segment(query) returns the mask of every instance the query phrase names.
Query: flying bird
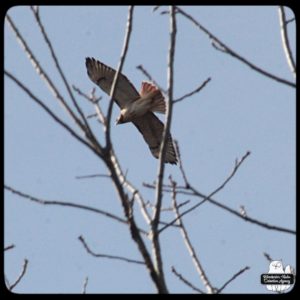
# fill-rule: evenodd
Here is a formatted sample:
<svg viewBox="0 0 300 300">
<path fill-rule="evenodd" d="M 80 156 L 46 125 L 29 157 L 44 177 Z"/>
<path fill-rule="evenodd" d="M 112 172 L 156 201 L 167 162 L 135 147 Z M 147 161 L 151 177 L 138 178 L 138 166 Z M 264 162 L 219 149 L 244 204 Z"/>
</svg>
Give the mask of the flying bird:
<svg viewBox="0 0 300 300">
<path fill-rule="evenodd" d="M 117 103 L 121 110 L 116 122 L 118 124 L 132 122 L 140 132 L 148 145 L 152 154 L 155 158 L 159 158 L 160 147 L 162 140 L 164 125 L 153 112 L 165 113 L 166 109 L 164 98 L 160 90 L 154 85 L 152 83 L 143 81 L 142 84 L 140 94 L 126 76 L 120 73 L 118 78 L 118 82 L 115 90 L 114 101 Z M 102 89 L 105 93 L 109 95 L 116 71 L 108 66 L 93 58 L 88 57 L 86 60 L 86 67 L 89 78 Z M 177 156 L 173 144 L 171 133 L 167 138 L 166 153 L 164 163 L 177 164 Z"/>
</svg>

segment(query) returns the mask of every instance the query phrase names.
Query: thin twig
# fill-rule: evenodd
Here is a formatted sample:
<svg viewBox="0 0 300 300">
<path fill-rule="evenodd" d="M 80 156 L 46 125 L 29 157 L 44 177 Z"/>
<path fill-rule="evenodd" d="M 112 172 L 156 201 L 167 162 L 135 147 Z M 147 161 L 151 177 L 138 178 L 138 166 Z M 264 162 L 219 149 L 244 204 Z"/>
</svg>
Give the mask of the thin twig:
<svg viewBox="0 0 300 300">
<path fill-rule="evenodd" d="M 181 154 L 178 142 L 176 139 L 174 142 L 176 150 L 176 152 L 178 157 L 179 167 L 185 184 L 186 188 L 189 188 L 189 184 L 187 178 L 187 177 L 184 170 L 181 157 Z"/>
<path fill-rule="evenodd" d="M 24 263 L 20 274 L 14 283 L 10 285 L 9 289 L 12 291 L 19 283 L 21 281 L 27 270 L 28 264 L 28 260 L 26 259 L 24 259 Z"/>
<path fill-rule="evenodd" d="M 46 200 L 29 195 L 15 189 L 7 185 L 4 185 L 4 188 L 9 191 L 21 197 L 42 205 L 55 205 L 60 206 L 71 207 L 80 209 L 92 212 L 103 215 L 119 222 L 127 225 L 128 223 L 127 221 L 117 216 L 106 211 L 91 207 L 84 205 L 74 203 L 70 202 L 66 202 L 54 200 Z M 140 232 L 147 235 L 148 234 L 145 230 L 139 229 Z"/>
<path fill-rule="evenodd" d="M 269 254 L 265 252 L 263 253 L 264 257 L 269 261 L 267 262 L 272 262 L 273 260 Z"/>
<path fill-rule="evenodd" d="M 146 262 L 137 260 L 126 258 L 126 257 L 110 255 L 106 254 L 98 254 L 92 251 L 88 245 L 83 237 L 84 236 L 79 236 L 78 238 L 80 242 L 81 242 L 88 253 L 95 257 L 98 257 L 112 259 L 124 261 L 129 263 L 133 263 L 143 265 L 145 265 L 145 263 Z"/>
<path fill-rule="evenodd" d="M 110 175 L 104 174 L 93 174 L 91 175 L 87 175 L 75 176 L 75 179 L 81 179 L 96 178 L 96 177 L 99 178 L 97 177 L 104 178 L 102 177 L 106 178 L 110 178 Z"/>
<path fill-rule="evenodd" d="M 103 97 L 99 97 L 97 98 L 95 94 L 95 88 L 93 88 L 91 92 L 91 98 L 94 104 L 94 108 L 95 108 L 98 119 L 103 125 L 104 131 L 107 125 L 107 120 L 103 112 L 99 103 L 99 100 Z"/>
<path fill-rule="evenodd" d="M 238 161 L 239 160 L 236 160 L 235 165 L 232 171 L 222 184 L 206 197 L 200 202 L 196 204 L 190 208 L 180 214 L 180 218 L 181 217 L 192 211 L 201 205 L 206 201 L 210 201 L 211 197 L 216 194 L 223 189 L 226 185 L 233 177 L 241 165 L 250 154 L 250 151 L 247 151 L 245 155 Z M 191 185 L 187 180 L 187 178 L 183 168 L 182 161 L 180 157 L 178 157 L 179 161 L 179 164 L 181 172 L 187 187 L 187 189 L 191 190 L 195 195 L 199 195 L 200 193 L 193 187 Z M 164 230 L 169 226 L 166 225 L 160 229 L 160 232 Z M 176 220 L 176 218 L 171 222 L 168 224 L 173 224 Z M 179 151 L 178 143 L 177 147 Z"/>
<path fill-rule="evenodd" d="M 91 95 L 88 95 L 80 90 L 79 88 L 74 85 L 72 85 L 72 88 L 81 96 L 87 100 L 94 105 L 96 112 L 96 113 L 88 115 L 86 118 L 98 117 L 99 122 L 100 122 L 103 126 L 105 130 L 106 124 L 106 118 L 99 104 L 99 101 L 103 98 L 100 96 L 101 97 L 96 97 L 95 92 L 95 88 L 93 88 L 90 94 Z"/>
<path fill-rule="evenodd" d="M 234 215 L 245 221 L 259 226 L 266 229 L 271 230 L 287 233 L 291 234 L 296 235 L 296 231 L 291 229 L 270 224 L 248 216 L 249 215 L 242 215 L 240 211 L 238 210 L 233 209 L 219 202 L 208 196 L 203 194 L 198 191 L 192 192 L 181 191 L 177 191 L 178 194 L 180 194 L 198 197 L 203 199 L 202 201 L 195 205 L 196 206 L 198 207 L 205 202 L 208 202 Z M 176 217 L 175 219 L 163 227 L 159 229 L 160 233 L 176 222 Z M 187 210 L 180 214 L 181 217 L 185 215 L 191 211 Z M 162 190 L 171 194 L 172 190 L 166 188 Z M 155 186 L 152 185 L 152 186 L 148 184 L 147 187 L 155 190 Z M 196 208 L 193 206 L 191 209 L 192 210 Z"/>
<path fill-rule="evenodd" d="M 10 283 L 6 275 L 4 273 L 4 278 L 6 286 L 10 291 Z"/>
<path fill-rule="evenodd" d="M 85 117 L 88 119 L 89 119 L 97 117 L 97 113 L 92 113 L 90 114 L 89 114 Z"/>
<path fill-rule="evenodd" d="M 233 57 L 240 61 L 252 69 L 263 75 L 276 81 L 285 84 L 294 88 L 296 88 L 296 84 L 285 79 L 277 76 L 259 67 L 252 63 L 248 60 L 237 53 L 232 49 L 230 48 L 224 43 L 214 35 L 197 21 L 189 14 L 184 11 L 180 8 L 176 7 L 177 12 L 178 12 L 189 20 L 199 29 L 203 32 L 216 44 L 221 45 L 215 49 L 221 48 L 224 53 L 228 54 Z"/>
<path fill-rule="evenodd" d="M 84 281 L 82 290 L 82 294 L 86 294 L 87 287 L 89 278 L 87 276 Z"/>
<path fill-rule="evenodd" d="M 293 18 L 286 20 L 286 25 L 288 25 L 290 23 L 295 21 L 296 20 L 295 17 L 291 17 Z"/>
<path fill-rule="evenodd" d="M 181 101 L 197 93 L 202 90 L 211 79 L 210 77 L 206 79 L 201 85 L 191 92 L 188 93 L 174 100 L 173 99 L 173 103 L 176 103 Z"/>
<path fill-rule="evenodd" d="M 191 196 L 195 196 L 203 199 L 203 200 L 180 214 L 180 217 L 182 217 L 188 213 L 201 205 L 207 201 L 212 204 L 240 218 L 247 222 L 249 222 L 270 230 L 273 230 L 292 234 L 296 234 L 296 231 L 275 225 L 271 225 L 265 222 L 252 218 L 247 215 L 242 215 L 240 211 L 235 210 L 225 205 L 220 203 L 212 198 L 212 195 L 214 195 L 222 189 L 229 181 L 234 176 L 238 169 L 245 160 L 250 154 L 249 150 L 240 161 L 236 161 L 234 169 L 231 173 L 219 187 L 208 196 L 201 193 L 193 187 L 191 185 L 188 181 L 181 160 L 179 148 L 177 143 L 178 151 L 178 155 L 179 165 L 186 187 L 180 187 L 181 190 L 177 191 L 178 194 L 182 194 Z M 176 222 L 176 218 L 166 225 L 159 229 L 159 233 L 160 233 L 167 228 Z M 156 185 L 144 184 L 144 186 L 154 189 L 156 188 Z M 167 192 L 172 193 L 172 189 L 164 188 L 164 191 Z"/>
<path fill-rule="evenodd" d="M 73 84 L 72 87 L 75 92 L 79 95 L 86 99 L 88 101 L 93 104 L 95 103 L 95 101 L 92 96 L 85 94 L 87 93 L 82 92 L 81 89 Z M 95 100 L 98 101 L 102 99 L 101 95 L 100 97 Z M 96 89 L 94 88 L 93 88 L 92 92 Z"/>
<path fill-rule="evenodd" d="M 11 245 L 4 247 L 4 251 L 7 251 L 12 249 L 16 247 L 14 246 L 16 245 L 12 244 Z"/>
<path fill-rule="evenodd" d="M 157 5 L 152 8 L 152 12 L 154 12 L 161 6 Z"/>
<path fill-rule="evenodd" d="M 242 269 L 231 277 L 228 281 L 226 281 L 222 287 L 218 289 L 217 293 L 221 293 L 225 288 L 225 287 L 239 276 L 246 271 L 250 269 L 249 265 L 248 267 L 247 265 L 246 267 Z"/>
<path fill-rule="evenodd" d="M 138 65 L 136 68 L 142 72 L 148 79 L 151 82 L 160 90 L 165 94 L 167 93 L 166 90 L 161 87 L 157 82 L 158 81 L 155 81 L 148 71 L 142 66 L 144 65 Z"/>
<path fill-rule="evenodd" d="M 119 180 L 123 187 L 125 187 L 137 200 L 139 204 L 144 218 L 147 224 L 150 225 L 151 221 L 151 218 L 147 209 L 146 201 L 143 198 L 140 192 L 133 185 L 130 181 L 126 179 L 126 174 L 124 174 L 121 168 L 118 160 L 112 148 L 110 157 Z"/>
<path fill-rule="evenodd" d="M 201 202 L 197 204 L 197 207 L 207 201 L 212 204 L 238 217 L 247 222 L 249 222 L 257 225 L 264 228 L 271 230 L 292 234 L 296 235 L 296 231 L 294 230 L 266 223 L 254 218 L 250 217 L 247 215 L 242 215 L 240 211 L 236 210 L 233 209 L 211 198 L 212 197 L 208 198 L 208 196 L 203 194 L 199 192 L 194 192 L 178 190 L 177 193 L 180 194 L 198 197 L 203 199 Z M 174 220 L 167 224 L 158 231 L 161 232 L 176 222 L 176 218 Z M 144 186 L 153 189 L 155 189 L 155 185 L 148 184 L 144 184 Z M 169 188 L 164 188 L 163 191 L 166 192 L 170 193 L 173 191 Z M 190 212 L 189 210 L 179 214 L 183 216 Z M 196 207 L 192 207 L 193 210 Z"/>
<path fill-rule="evenodd" d="M 204 291 L 203 291 L 194 285 L 180 274 L 180 273 L 177 272 L 174 266 L 172 266 L 171 270 L 173 274 L 175 274 L 179 279 L 180 280 L 188 286 L 197 292 L 201 294 L 204 294 Z"/>
<path fill-rule="evenodd" d="M 283 6 L 279 6 L 278 11 L 279 12 L 280 28 L 283 47 L 286 55 L 287 62 L 295 79 L 296 79 L 296 64 L 293 57 L 289 41 L 289 39 L 287 31 L 287 23 L 286 18 L 285 11 Z"/>
<path fill-rule="evenodd" d="M 239 168 L 242 164 L 247 158 L 251 153 L 250 151 L 247 151 L 245 155 L 239 160 L 236 159 L 235 164 L 235 165 L 232 171 L 225 181 L 216 189 L 208 196 L 209 198 L 216 194 L 217 193 L 224 188 L 227 184 L 234 176 L 238 170 Z"/>
<path fill-rule="evenodd" d="M 172 211 L 173 213 L 173 207 L 162 207 L 161 210 L 161 212 L 165 212 Z M 189 202 L 190 204 L 190 200 L 187 200 L 183 202 L 179 204 L 178 203 L 178 208 L 182 207 L 188 204 Z M 148 202 L 145 204 L 151 208 L 154 208 L 154 205 L 148 201 Z M 160 221 L 161 224 L 165 223 L 166 224 L 165 222 Z"/>
<path fill-rule="evenodd" d="M 203 284 L 207 290 L 208 293 L 211 294 L 215 293 L 215 289 L 210 282 L 206 273 L 200 261 L 192 244 L 187 231 L 180 216 L 178 207 L 176 199 L 176 182 L 171 179 L 171 177 L 170 176 L 170 181 L 172 185 L 172 201 L 173 207 L 180 229 L 183 239 L 187 249 L 189 252 L 201 281 L 203 282 Z"/>
</svg>

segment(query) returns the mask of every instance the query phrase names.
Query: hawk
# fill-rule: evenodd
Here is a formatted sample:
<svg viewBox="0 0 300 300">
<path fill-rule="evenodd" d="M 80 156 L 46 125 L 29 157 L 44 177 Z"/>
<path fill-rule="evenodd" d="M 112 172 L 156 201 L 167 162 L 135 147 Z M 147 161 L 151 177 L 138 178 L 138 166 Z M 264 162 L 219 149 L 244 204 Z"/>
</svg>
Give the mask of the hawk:
<svg viewBox="0 0 300 300">
<path fill-rule="evenodd" d="M 160 147 L 164 128 L 164 124 L 159 119 L 153 112 L 165 113 L 166 107 L 163 95 L 157 87 L 151 83 L 142 81 L 142 84 L 140 94 L 126 76 L 120 73 L 118 79 L 117 87 L 115 91 L 114 100 L 117 103 L 121 110 L 120 114 L 116 122 L 118 124 L 132 122 L 140 132 L 148 145 L 152 154 L 155 158 L 159 158 Z M 87 73 L 90 79 L 102 89 L 105 93 L 109 95 L 115 74 L 115 70 L 95 59 L 87 57 L 86 62 Z M 164 163 L 177 164 L 177 156 L 175 152 L 171 135 L 167 137 L 166 153 Z"/>
</svg>

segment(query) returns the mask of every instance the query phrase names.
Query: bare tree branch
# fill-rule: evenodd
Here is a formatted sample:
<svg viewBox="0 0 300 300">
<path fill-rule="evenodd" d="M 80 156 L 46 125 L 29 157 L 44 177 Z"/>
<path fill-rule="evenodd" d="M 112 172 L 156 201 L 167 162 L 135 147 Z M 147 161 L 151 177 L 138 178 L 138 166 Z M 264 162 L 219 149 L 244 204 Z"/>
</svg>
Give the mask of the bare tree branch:
<svg viewBox="0 0 300 300">
<path fill-rule="evenodd" d="M 90 114 L 89 114 L 85 117 L 88 119 L 89 119 L 97 117 L 97 113 L 92 113 Z M 101 121 L 100 123 L 102 123 Z"/>
<path fill-rule="evenodd" d="M 152 12 L 154 12 L 161 6 L 157 5 L 152 8 Z"/>
<path fill-rule="evenodd" d="M 89 115 L 86 118 L 98 117 L 99 122 L 103 125 L 104 130 L 107 125 L 107 121 L 105 116 L 99 104 L 99 101 L 103 98 L 100 96 L 101 97 L 96 97 L 95 92 L 95 88 L 93 88 L 90 94 L 91 95 L 88 95 L 83 92 L 77 87 L 74 85 L 72 85 L 72 88 L 81 96 L 93 104 L 96 111 L 96 113 Z"/>
<path fill-rule="evenodd" d="M 286 20 L 286 25 L 288 25 L 290 23 L 295 21 L 296 20 L 294 16 L 293 18 L 292 18 L 288 20 Z"/>
<path fill-rule="evenodd" d="M 12 291 L 20 282 L 24 276 L 27 270 L 28 264 L 28 260 L 26 259 L 24 259 L 24 263 L 20 274 L 14 283 L 9 286 L 9 290 L 11 290 Z"/>
<path fill-rule="evenodd" d="M 102 98 L 101 96 L 96 99 L 94 98 L 97 98 L 92 96 L 94 93 L 95 95 L 95 87 L 92 88 L 92 90 L 91 95 L 88 95 L 80 90 L 80 88 L 79 88 L 73 84 L 72 87 L 74 91 L 78 93 L 78 95 L 82 96 L 84 98 L 89 101 L 89 102 L 93 104 L 97 101 L 97 102 L 101 100 Z"/>
<path fill-rule="evenodd" d="M 4 247 L 4 251 L 7 251 L 12 249 L 16 247 L 14 246 L 16 245 L 12 244 L 11 245 Z"/>
<path fill-rule="evenodd" d="M 189 14 L 184 11 L 180 8 L 176 6 L 176 11 L 178 12 L 192 22 L 196 27 L 202 31 L 212 40 L 215 45 L 219 45 L 221 47 L 216 47 L 216 49 L 222 49 L 222 52 L 226 53 L 240 61 L 252 69 L 263 75 L 276 81 L 285 84 L 294 88 L 296 88 L 296 84 L 285 79 L 279 77 L 269 72 L 268 72 L 252 63 L 248 60 L 237 53 L 232 49 L 230 48 L 224 43 L 214 35 L 197 21 Z"/>
<path fill-rule="evenodd" d="M 98 257 L 111 259 L 125 261 L 125 262 L 138 264 L 145 265 L 145 262 L 143 261 L 136 260 L 127 258 L 125 257 L 112 255 L 104 254 L 98 254 L 92 251 L 88 245 L 83 237 L 84 236 L 79 236 L 78 238 L 80 242 L 81 242 L 88 253 L 95 257 Z"/>
<path fill-rule="evenodd" d="M 121 185 L 127 189 L 137 200 L 139 204 L 144 218 L 147 224 L 150 225 L 151 221 L 151 218 L 147 210 L 146 202 L 143 198 L 141 194 L 138 190 L 138 189 L 133 186 L 126 178 L 126 174 L 123 173 L 118 160 L 112 149 L 111 152 L 111 162 L 113 165 L 114 170 L 119 181 Z"/>
<path fill-rule="evenodd" d="M 96 140 L 90 127 L 84 115 L 75 98 L 70 87 L 70 85 L 67 80 L 61 68 L 51 42 L 41 21 L 39 13 L 39 10 L 34 8 L 33 6 L 30 6 L 36 21 L 39 27 L 43 37 L 50 51 L 51 55 L 52 58 L 64 84 L 73 103 L 78 113 L 81 117 L 81 121 L 85 124 L 85 127 L 91 139 L 92 139 Z"/>
<path fill-rule="evenodd" d="M 230 181 L 246 158 L 250 155 L 249 151 L 244 155 L 240 161 L 236 161 L 234 169 L 231 173 L 220 186 L 209 195 L 205 195 L 193 187 L 192 187 L 187 178 L 185 172 L 183 168 L 181 159 L 180 155 L 180 151 L 178 151 L 178 155 L 179 165 L 185 183 L 185 187 L 180 187 L 180 191 L 177 186 L 177 193 L 202 198 L 203 200 L 180 214 L 180 217 L 182 217 L 188 213 L 201 205 L 207 201 L 212 204 L 238 217 L 247 222 L 252 223 L 264 228 L 271 230 L 293 234 L 296 234 L 296 231 L 286 228 L 274 225 L 271 225 L 265 222 L 252 218 L 247 215 L 243 215 L 240 211 L 233 209 L 212 199 L 212 195 L 214 195 L 218 192 L 225 187 L 226 184 Z M 159 229 L 159 233 L 160 233 L 176 222 L 177 218 L 175 219 Z M 165 186 L 164 191 L 167 192 L 172 193 L 172 186 Z M 156 185 L 144 184 L 144 186 L 152 189 L 156 189 Z"/>
<path fill-rule="evenodd" d="M 216 194 L 217 193 L 224 188 L 227 184 L 234 176 L 238 170 L 239 168 L 246 159 L 251 153 L 252 152 L 248 151 L 246 153 L 240 160 L 236 159 L 235 164 L 235 165 L 232 171 L 225 181 L 215 190 L 208 196 L 209 198 Z"/>
<path fill-rule="evenodd" d="M 179 279 L 180 280 L 188 286 L 197 292 L 201 294 L 204 294 L 204 291 L 203 291 L 194 285 L 180 274 L 180 273 L 177 272 L 174 266 L 172 266 L 171 270 L 173 274 L 175 274 Z"/>
<path fill-rule="evenodd" d="M 50 78 L 37 60 L 36 58 L 19 31 L 11 18 L 8 14 L 6 14 L 6 18 L 8 22 L 16 36 L 17 40 L 20 44 L 24 51 L 27 55 L 34 68 L 40 77 L 45 82 L 49 89 L 53 94 L 54 96 L 75 122 L 83 132 L 85 132 L 85 128 L 81 121 L 78 118 L 69 106 L 56 87 Z"/>
<path fill-rule="evenodd" d="M 242 158 L 240 161 L 236 160 L 235 165 L 231 173 L 230 174 L 221 185 L 210 194 L 206 197 L 200 202 L 196 204 L 179 215 L 181 217 L 192 211 L 201 205 L 206 201 L 210 201 L 212 196 L 214 195 L 224 188 L 226 185 L 233 177 L 241 165 L 250 154 L 250 151 L 247 151 L 247 152 Z M 180 156 L 178 157 L 179 161 L 179 164 L 182 175 L 186 185 L 187 190 L 191 190 L 194 195 L 203 195 L 197 191 L 188 181 L 186 177 L 186 175 L 183 169 L 182 161 Z M 166 225 L 159 230 L 160 232 L 167 228 L 168 226 Z M 173 224 L 177 219 L 176 218 L 171 222 L 168 224 Z M 178 144 L 176 144 L 178 149 L 179 150 Z"/>
<path fill-rule="evenodd" d="M 117 159 L 112 148 L 109 159 L 106 159 L 105 162 L 107 166 L 111 173 L 112 180 L 114 184 L 122 204 L 124 211 L 125 215 L 128 220 L 129 227 L 132 238 L 136 243 L 140 252 L 143 257 L 151 278 L 155 285 L 159 293 L 167 293 L 165 286 L 157 272 L 152 261 L 151 257 L 143 240 L 140 234 L 134 218 L 133 213 L 132 206 L 128 198 L 128 195 L 124 192 L 123 187 L 124 186 L 131 191 L 134 196 L 138 199 L 142 200 L 142 198 L 138 191 L 126 180 L 121 169 Z M 143 204 L 141 204 L 142 212 L 147 219 L 147 211 L 143 200 Z"/>
<path fill-rule="evenodd" d="M 28 87 L 27 87 L 12 74 L 4 69 L 4 74 L 7 76 L 21 88 L 29 97 L 47 112 L 51 117 L 53 119 L 72 135 L 73 137 L 86 146 L 98 155 L 99 153 L 88 143 L 81 137 L 68 125 L 63 121 L 54 113 L 51 110 L 48 106 L 44 104 L 42 100 L 41 100 L 34 95 Z"/>
<path fill-rule="evenodd" d="M 287 22 L 284 8 L 283 6 L 279 6 L 278 10 L 279 14 L 280 25 L 282 42 L 288 64 L 295 79 L 296 79 L 296 64 L 293 57 L 289 41 L 287 30 Z"/>
<path fill-rule="evenodd" d="M 114 153 L 110 138 L 110 123 L 114 94 L 117 83 L 117 79 L 120 72 L 121 72 L 122 66 L 126 56 L 132 26 L 133 6 L 129 7 L 128 15 L 125 38 L 122 52 L 118 68 L 116 72 L 109 96 L 111 97 L 108 109 L 107 118 L 107 125 L 105 128 L 105 136 L 106 144 L 103 159 L 110 172 L 110 175 L 115 187 L 123 208 L 126 217 L 128 221 L 130 231 L 132 238 L 136 243 L 151 277 L 159 293 L 167 293 L 166 285 L 163 279 L 157 271 L 153 264 L 151 257 L 143 240 L 134 219 L 132 202 L 124 191 L 123 187 L 129 188 L 133 194 L 133 199 L 137 195 L 138 199 L 142 199 L 136 189 L 133 188 L 131 184 L 128 183 L 124 176 L 117 159 Z M 142 211 L 147 219 L 146 208 Z M 145 207 L 143 203 L 141 207 Z"/>
<path fill-rule="evenodd" d="M 176 103 L 181 101 L 195 94 L 196 93 L 197 93 L 202 90 L 211 79 L 210 77 L 206 79 L 201 85 L 191 92 L 184 95 L 179 98 L 178 98 L 174 100 L 173 99 L 173 103 Z"/>
<path fill-rule="evenodd" d="M 161 212 L 169 212 L 167 211 L 173 212 L 173 207 L 162 207 L 161 210 Z M 188 204 L 189 202 L 190 204 L 190 200 L 187 200 L 183 202 L 179 204 L 178 203 L 178 208 L 182 207 Z M 145 204 L 148 206 L 152 208 L 154 208 L 154 205 L 149 201 Z M 166 223 L 161 221 L 160 223 L 163 223 L 161 224 L 165 223 L 166 225 Z M 174 227 L 178 227 L 177 225 Z"/>
<path fill-rule="evenodd" d="M 93 174 L 89 175 L 85 175 L 77 176 L 74 178 L 78 179 L 82 179 L 97 178 L 101 177 L 104 178 L 102 177 L 107 178 L 111 178 L 110 175 L 104 174 Z"/>
<path fill-rule="evenodd" d="M 270 224 L 248 216 L 249 215 L 242 215 L 240 211 L 238 210 L 233 209 L 215 200 L 208 196 L 203 194 L 198 191 L 194 192 L 188 192 L 179 190 L 177 193 L 202 198 L 203 200 L 194 206 L 187 210 L 181 213 L 180 216 L 182 217 L 188 213 L 192 210 L 194 210 L 196 205 L 198 207 L 207 201 L 208 202 L 234 215 L 240 218 L 245 221 L 259 226 L 266 229 L 282 232 L 291 234 L 296 235 L 296 231 L 291 229 Z M 176 217 L 175 219 L 159 229 L 159 234 L 177 221 Z M 172 192 L 170 188 L 165 188 L 164 191 L 167 192 L 171 193 Z M 147 187 L 150 188 L 155 189 L 155 186 L 152 185 L 152 186 L 148 184 Z"/>
<path fill-rule="evenodd" d="M 107 124 L 105 128 L 105 134 L 106 144 L 105 148 L 107 152 L 112 147 L 111 143 L 110 130 L 110 124 L 112 112 L 112 109 L 114 101 L 114 97 L 117 85 L 119 74 L 121 73 L 122 69 L 126 56 L 129 44 L 132 28 L 133 16 L 134 6 L 129 6 L 125 37 L 122 52 L 120 58 L 118 67 L 115 74 L 112 84 L 110 92 L 110 100 L 108 108 L 107 117 Z"/>
<path fill-rule="evenodd" d="M 250 269 L 249 265 L 248 267 L 247 265 L 246 267 L 242 269 L 231 277 L 228 281 L 227 280 L 225 284 L 224 282 L 224 285 L 219 289 L 218 289 L 217 293 L 221 293 L 226 287 L 226 286 L 234 280 L 239 276 L 246 271 Z"/>
<path fill-rule="evenodd" d="M 177 29 L 176 24 L 175 7 L 170 5 L 169 9 L 170 13 L 170 39 L 168 61 L 168 99 L 166 109 L 166 120 L 162 137 L 162 141 L 160 146 L 159 161 L 156 190 L 155 199 L 155 204 L 151 226 L 152 234 L 152 242 L 154 258 L 155 267 L 165 287 L 167 293 L 167 289 L 164 277 L 163 267 L 163 263 L 162 259 L 159 239 L 158 226 L 160 221 L 160 217 L 162 202 L 162 186 L 164 174 L 165 164 L 166 147 L 170 129 L 172 116 L 173 96 L 174 67 L 175 46 Z"/>
<path fill-rule="evenodd" d="M 103 210 L 83 205 L 70 202 L 66 202 L 54 200 L 46 200 L 29 195 L 15 189 L 7 185 L 4 185 L 4 188 L 9 191 L 21 197 L 42 205 L 55 205 L 60 206 L 71 207 L 80 209 L 92 212 L 103 215 L 119 222 L 127 225 L 127 221 L 115 215 Z M 141 232 L 146 235 L 149 234 L 145 231 L 141 229 L 138 230 Z"/>
<path fill-rule="evenodd" d="M 179 165 L 180 171 L 182 175 L 186 188 L 189 188 L 190 187 L 189 183 L 187 179 L 187 177 L 184 170 L 182 161 L 181 156 L 181 154 L 178 142 L 176 139 L 174 142 L 175 143 L 176 151 L 177 152 Z"/>
<path fill-rule="evenodd" d="M 208 293 L 211 294 L 215 293 L 215 289 L 210 282 L 206 273 L 200 261 L 192 244 L 187 231 L 180 216 L 178 206 L 176 200 L 176 182 L 171 179 L 171 177 L 170 176 L 170 180 L 172 187 L 172 200 L 173 206 L 177 220 L 178 224 L 179 224 L 183 239 L 194 263 L 194 265 L 200 277 L 200 279 L 207 290 Z"/>
</svg>

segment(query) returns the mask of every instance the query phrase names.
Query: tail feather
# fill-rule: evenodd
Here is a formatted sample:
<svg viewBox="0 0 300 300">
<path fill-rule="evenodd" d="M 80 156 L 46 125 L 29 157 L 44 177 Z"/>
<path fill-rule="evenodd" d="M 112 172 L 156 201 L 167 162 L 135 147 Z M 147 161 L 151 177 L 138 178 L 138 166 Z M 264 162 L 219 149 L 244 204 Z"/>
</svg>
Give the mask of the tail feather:
<svg viewBox="0 0 300 300">
<path fill-rule="evenodd" d="M 150 110 L 154 112 L 162 113 L 164 114 L 166 110 L 166 106 L 163 95 L 162 94 L 160 90 L 155 90 L 151 96 L 150 105 Z"/>
<path fill-rule="evenodd" d="M 151 83 L 147 82 L 142 82 L 142 86 L 140 94 L 146 101 L 149 101 L 149 106 L 150 106 L 149 110 L 160 113 L 165 113 L 166 109 L 166 105 L 164 99 L 164 98 L 161 92 L 156 86 Z"/>
</svg>

